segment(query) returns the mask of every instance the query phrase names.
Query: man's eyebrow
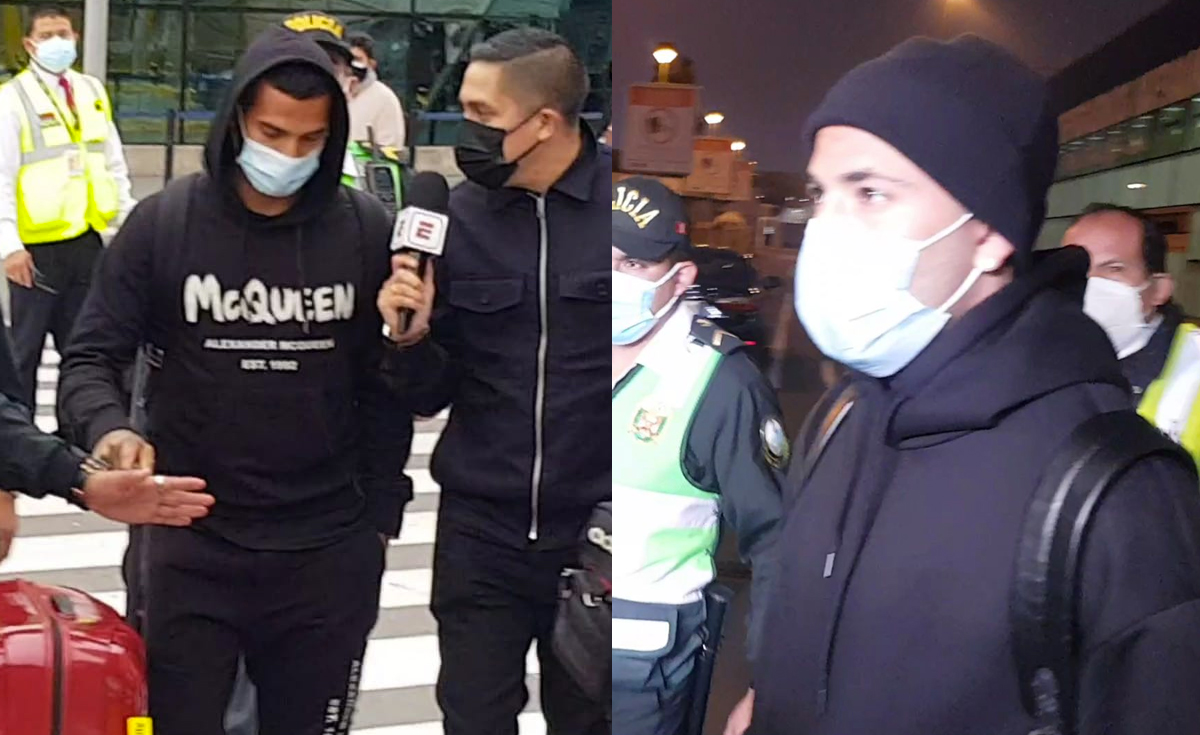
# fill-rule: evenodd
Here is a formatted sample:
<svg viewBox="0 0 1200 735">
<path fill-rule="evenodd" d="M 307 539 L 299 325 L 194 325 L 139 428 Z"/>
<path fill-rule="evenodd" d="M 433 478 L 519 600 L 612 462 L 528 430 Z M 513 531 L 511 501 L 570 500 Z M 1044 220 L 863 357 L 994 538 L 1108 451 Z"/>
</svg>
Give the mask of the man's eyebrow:
<svg viewBox="0 0 1200 735">
<path fill-rule="evenodd" d="M 910 183 L 902 179 L 882 174 L 870 169 L 860 169 L 843 174 L 839 177 L 841 181 L 854 184 L 861 183 L 875 179 L 886 181 L 904 186 L 910 186 Z"/>
</svg>

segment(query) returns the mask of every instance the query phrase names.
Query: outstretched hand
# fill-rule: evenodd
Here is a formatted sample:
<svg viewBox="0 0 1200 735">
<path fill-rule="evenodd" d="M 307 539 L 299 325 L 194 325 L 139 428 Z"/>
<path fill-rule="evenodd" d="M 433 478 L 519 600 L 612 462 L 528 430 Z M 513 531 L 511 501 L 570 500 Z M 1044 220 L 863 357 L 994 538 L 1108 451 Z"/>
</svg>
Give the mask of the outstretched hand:
<svg viewBox="0 0 1200 735">
<path fill-rule="evenodd" d="M 148 524 L 171 526 L 188 526 L 195 520 L 206 516 L 215 500 L 210 494 L 200 492 L 206 488 L 206 482 L 200 478 L 153 475 L 147 470 L 116 470 L 97 472 L 89 477 L 83 489 L 85 502 L 92 511 L 109 519 L 133 525 Z"/>
</svg>

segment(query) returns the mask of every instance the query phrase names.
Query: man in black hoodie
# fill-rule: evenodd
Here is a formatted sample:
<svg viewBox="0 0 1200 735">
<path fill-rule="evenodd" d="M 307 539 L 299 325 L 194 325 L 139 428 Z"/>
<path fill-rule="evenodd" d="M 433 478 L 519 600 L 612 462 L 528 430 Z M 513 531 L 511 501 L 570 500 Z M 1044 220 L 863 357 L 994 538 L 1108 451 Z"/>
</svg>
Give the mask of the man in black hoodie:
<svg viewBox="0 0 1200 735">
<path fill-rule="evenodd" d="M 106 255 L 63 364 L 62 398 L 66 415 L 102 456 L 124 466 L 154 462 L 166 470 L 205 476 L 220 508 L 192 531 L 153 530 L 148 536 L 146 622 L 152 714 L 167 735 L 219 735 L 240 653 L 258 690 L 261 735 L 339 735 L 349 730 L 368 632 L 375 622 L 387 538 L 398 535 L 402 510 L 411 493 L 401 475 L 412 433 L 409 417 L 379 383 L 381 319 L 371 304 L 389 269 L 390 217 L 376 200 L 338 184 L 348 128 L 345 102 L 327 56 L 312 40 L 279 27 L 260 35 L 239 62 L 232 90 L 209 136 L 205 173 L 176 182 L 138 207 Z M 155 359 L 148 390 L 148 436 L 132 433 L 120 392 L 120 372 L 144 343 Z"/>
<path fill-rule="evenodd" d="M 1129 389 L 1104 333 L 1081 310 L 1088 257 L 1069 247 L 1030 268 L 1031 248 L 1040 227 L 1056 158 L 1056 126 L 1043 81 L 1003 50 L 976 37 L 948 42 L 914 39 L 851 72 L 833 88 L 808 123 L 809 173 L 817 206 L 800 253 L 795 291 L 800 319 L 823 353 L 850 366 L 856 401 L 824 416 L 828 442 L 814 462 L 793 461 L 778 552 L 781 567 L 767 614 L 757 669 L 754 732 L 763 735 L 1026 735 L 1038 725 L 1022 706 L 1009 619 L 1014 570 L 1028 505 L 1049 463 L 1078 425 L 1102 412 L 1130 410 Z M 1200 502 L 1195 475 L 1182 463 L 1156 458 L 1137 463 L 1117 481 L 1095 516 L 1081 563 L 1078 720 L 1079 735 L 1192 735 L 1200 719 Z"/>
<path fill-rule="evenodd" d="M 565 40 L 545 30 L 522 28 L 502 33 L 474 48 L 460 93 L 465 119 L 456 155 L 469 181 L 454 189 L 450 201 L 451 222 L 444 257 L 436 261 L 437 301 L 430 332 L 429 303 L 422 300 L 421 282 L 410 270 L 400 269 L 378 300 L 399 349 L 389 350 L 387 371 L 420 414 L 432 414 L 452 404 L 450 420 L 434 454 L 432 472 L 442 489 L 434 567 L 433 612 L 438 620 L 442 667 L 437 690 L 447 735 L 515 735 L 518 715 L 526 703 L 525 660 L 532 641 L 538 640 L 543 708 L 551 735 L 590 735 L 608 731 L 605 708 L 586 703 L 550 649 L 561 569 L 575 560 L 578 537 L 595 504 L 611 497 L 611 453 L 600 440 L 611 426 L 605 375 L 610 366 L 610 344 L 602 335 L 610 320 L 611 211 L 602 209 L 611 189 L 611 150 L 601 146 L 580 118 L 588 87 L 587 71 Z M 398 328 L 398 309 L 417 307 L 418 313 L 403 335 Z"/>
</svg>

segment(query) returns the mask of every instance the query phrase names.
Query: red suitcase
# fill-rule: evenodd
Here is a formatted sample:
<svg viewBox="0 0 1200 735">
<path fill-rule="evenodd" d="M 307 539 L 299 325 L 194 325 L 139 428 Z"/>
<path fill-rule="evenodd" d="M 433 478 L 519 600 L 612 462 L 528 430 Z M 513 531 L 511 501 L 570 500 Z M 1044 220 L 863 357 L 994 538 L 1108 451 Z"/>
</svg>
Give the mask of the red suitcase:
<svg viewBox="0 0 1200 735">
<path fill-rule="evenodd" d="M 146 716 L 148 708 L 144 643 L 113 609 L 77 590 L 46 586 L 22 580 L 0 583 L 0 735 L 128 735 L 130 718 Z"/>
</svg>

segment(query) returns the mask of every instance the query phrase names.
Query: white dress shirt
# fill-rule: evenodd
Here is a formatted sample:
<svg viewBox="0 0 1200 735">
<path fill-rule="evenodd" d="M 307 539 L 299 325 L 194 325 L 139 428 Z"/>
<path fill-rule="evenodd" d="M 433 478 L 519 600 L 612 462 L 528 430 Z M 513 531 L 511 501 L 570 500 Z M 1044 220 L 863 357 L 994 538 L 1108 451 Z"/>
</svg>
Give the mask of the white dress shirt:
<svg viewBox="0 0 1200 735">
<path fill-rule="evenodd" d="M 379 146 L 403 149 L 406 142 L 406 132 L 405 115 L 400 100 L 394 92 L 371 73 L 348 101 L 350 124 L 350 140 L 358 142 L 368 142 L 368 127 L 373 129 L 375 141 Z"/>
<path fill-rule="evenodd" d="M 0 88 L 0 260 L 25 248 L 20 239 L 17 221 L 17 178 L 21 165 L 21 106 L 13 81 Z M 108 169 L 118 188 L 118 216 L 109 226 L 114 229 L 120 225 L 136 203 L 132 196 L 130 179 L 121 141 L 115 125 L 111 123 L 105 146 L 105 153 Z M 59 76 L 51 74 L 34 64 L 31 68 L 57 97 L 57 101 L 66 110 L 66 95 L 59 83 Z M 66 75 L 77 100 L 82 85 L 88 84 L 83 75 L 69 70 Z"/>
</svg>

